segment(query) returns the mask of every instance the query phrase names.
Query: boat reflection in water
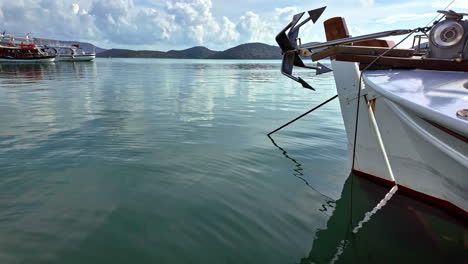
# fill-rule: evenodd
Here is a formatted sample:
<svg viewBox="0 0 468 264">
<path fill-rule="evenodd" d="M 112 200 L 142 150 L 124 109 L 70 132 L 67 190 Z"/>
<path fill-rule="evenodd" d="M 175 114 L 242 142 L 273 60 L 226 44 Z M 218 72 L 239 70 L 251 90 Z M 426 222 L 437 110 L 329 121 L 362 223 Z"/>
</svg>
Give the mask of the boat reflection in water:
<svg viewBox="0 0 468 264">
<path fill-rule="evenodd" d="M 3 80 L 8 80 L 9 83 L 19 84 L 34 83 L 43 80 L 50 80 L 59 78 L 78 79 L 85 79 L 96 75 L 96 65 L 93 61 L 88 62 L 73 62 L 51 63 L 23 63 L 19 64 L 13 63 L 0 63 L 0 78 Z"/>
<path fill-rule="evenodd" d="M 29 63 L 18 64 L 10 63 L 2 63 L 0 66 L 0 77 L 6 76 L 3 78 L 10 81 L 10 82 L 14 81 L 16 83 L 33 83 L 42 80 L 50 75 L 55 75 L 57 71 L 57 65 L 54 63 Z"/>
<path fill-rule="evenodd" d="M 465 263 L 468 258 L 468 235 L 462 221 L 458 218 L 449 215 L 444 211 L 404 195 L 397 193 L 360 228 L 356 233 L 352 232 L 358 224 L 383 198 L 389 192 L 390 188 L 379 185 L 364 178 L 351 174 L 344 185 L 341 197 L 336 203 L 333 213 L 328 221 L 326 229 L 318 231 L 311 250 L 308 257 L 301 259 L 299 263 L 383 263 L 406 263 Z"/>
<path fill-rule="evenodd" d="M 439 208 L 401 194 L 397 191 L 385 205 L 374 214 L 370 213 L 389 192 L 391 188 L 376 183 L 360 176 L 350 174 L 344 185 L 340 199 L 333 201 L 328 198 L 319 211 L 332 211 L 325 229 L 317 231 L 309 256 L 301 259 L 297 262 L 302 264 L 309 263 L 465 263 L 468 258 L 468 233 L 460 216 L 451 215 Z M 285 157 L 294 163 L 293 176 L 299 178 L 309 187 L 317 191 L 310 182 L 304 179 L 301 164 L 270 138 L 272 142 L 282 153 Z M 362 222 L 366 215 L 371 217 L 366 223 Z M 355 231 L 360 222 L 363 226 Z"/>
</svg>

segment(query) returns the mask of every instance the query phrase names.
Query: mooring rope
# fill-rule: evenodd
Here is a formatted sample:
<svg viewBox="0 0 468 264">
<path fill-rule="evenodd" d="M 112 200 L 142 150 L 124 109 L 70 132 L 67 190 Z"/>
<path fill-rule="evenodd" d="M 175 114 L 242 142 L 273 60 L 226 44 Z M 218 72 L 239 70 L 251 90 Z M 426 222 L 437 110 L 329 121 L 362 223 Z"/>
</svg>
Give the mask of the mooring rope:
<svg viewBox="0 0 468 264">
<path fill-rule="evenodd" d="M 354 131 L 353 147 L 352 156 L 352 163 L 351 170 L 353 171 L 355 167 L 356 155 L 357 138 L 358 130 L 360 106 L 361 95 L 362 85 L 363 73 L 369 69 L 372 65 L 389 52 L 394 49 L 411 36 L 414 32 L 427 31 L 431 28 L 423 27 L 425 28 L 418 28 L 413 30 L 406 36 L 395 45 L 384 52 L 378 56 L 361 71 L 359 79 L 357 99 L 356 113 L 356 117 Z M 350 214 L 349 221 L 351 226 L 353 226 L 353 219 L 352 215 L 353 209 L 353 193 L 354 177 L 354 173 L 351 173 L 351 186 L 350 197 L 351 195 L 350 202 Z M 397 185 L 395 179 L 393 179 L 396 187 Z M 386 156 L 386 153 L 383 155 Z M 376 131 L 378 132 L 378 128 Z M 394 174 L 390 173 L 392 175 Z M 371 111 L 373 110 L 368 110 Z"/>
<path fill-rule="evenodd" d="M 394 46 L 384 52 L 377 57 L 361 71 L 359 79 L 356 112 L 356 117 L 354 131 L 351 172 L 350 209 L 349 217 L 348 228 L 352 232 L 346 232 L 345 238 L 341 241 L 337 248 L 337 251 L 332 259 L 329 263 L 335 263 L 343 252 L 350 242 L 349 235 L 356 234 L 361 229 L 364 224 L 370 220 L 373 215 L 377 213 L 393 196 L 397 192 L 398 186 L 393 178 L 395 185 L 391 189 L 385 196 L 371 211 L 366 213 L 363 219 L 351 230 L 354 225 L 353 224 L 353 200 L 354 178 L 355 176 L 353 172 L 355 166 L 356 154 L 356 150 L 357 136 L 359 120 L 359 114 L 360 102 L 362 86 L 362 81 L 363 73 L 371 67 L 376 61 L 399 45 L 411 36 L 413 33 L 422 30 L 419 28 L 412 31 L 404 38 L 400 41 Z M 369 111 L 373 111 L 370 108 Z M 387 166 L 390 166 L 389 162 Z M 355 238 L 352 235 L 351 238 Z"/>
<path fill-rule="evenodd" d="M 314 111 L 331 101 L 338 97 L 338 95 L 336 95 L 332 97 L 323 102 L 306 112 L 297 117 L 292 120 L 281 126 L 266 135 L 269 137 L 274 133 L 291 124 L 303 117 Z"/>
</svg>

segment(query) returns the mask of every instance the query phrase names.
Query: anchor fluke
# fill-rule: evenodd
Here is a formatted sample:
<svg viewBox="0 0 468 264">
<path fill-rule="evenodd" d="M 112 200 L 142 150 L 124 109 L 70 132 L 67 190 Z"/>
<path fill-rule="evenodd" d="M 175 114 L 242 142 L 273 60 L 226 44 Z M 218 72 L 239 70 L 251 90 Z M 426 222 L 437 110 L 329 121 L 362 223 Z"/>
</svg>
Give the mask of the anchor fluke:
<svg viewBox="0 0 468 264">
<path fill-rule="evenodd" d="M 294 29 L 296 25 L 302 17 L 303 16 L 305 12 L 300 12 L 302 13 L 299 13 L 293 16 L 293 18 L 291 24 L 291 28 Z M 291 31 L 293 31 L 292 29 Z"/>
<path fill-rule="evenodd" d="M 282 74 L 295 81 L 301 83 L 302 87 L 313 90 L 316 90 L 312 87 L 305 81 L 302 78 L 293 76 L 292 73 L 294 65 L 298 66 L 307 67 L 309 66 L 305 66 L 300 58 L 296 53 L 292 52 L 286 52 L 283 57 L 282 66 L 281 70 Z"/>
<path fill-rule="evenodd" d="M 316 9 L 308 11 L 309 16 L 313 22 L 315 25 L 315 23 L 320 17 L 326 8 L 326 6 Z"/>
<path fill-rule="evenodd" d="M 298 82 L 301 83 L 302 87 L 305 88 L 310 89 L 315 91 L 316 90 L 307 83 L 307 82 L 302 79 L 303 78 L 298 77 Z"/>
<path fill-rule="evenodd" d="M 326 73 L 333 71 L 333 70 L 322 64 L 318 62 L 317 63 L 316 75 L 318 75 Z"/>
</svg>

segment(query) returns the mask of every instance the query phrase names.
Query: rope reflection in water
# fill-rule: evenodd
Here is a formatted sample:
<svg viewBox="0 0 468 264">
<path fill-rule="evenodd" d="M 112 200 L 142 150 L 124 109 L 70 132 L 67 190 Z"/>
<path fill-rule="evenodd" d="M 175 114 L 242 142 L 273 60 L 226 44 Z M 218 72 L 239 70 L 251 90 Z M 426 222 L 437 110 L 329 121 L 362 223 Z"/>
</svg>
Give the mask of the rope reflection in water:
<svg viewBox="0 0 468 264">
<path fill-rule="evenodd" d="M 297 160 L 293 158 L 288 155 L 287 151 L 278 145 L 277 144 L 270 135 L 267 135 L 275 147 L 276 147 L 282 152 L 283 156 L 292 161 L 296 168 L 292 170 L 294 171 L 293 176 L 300 179 L 301 180 L 310 188 L 316 192 L 320 194 L 330 200 L 326 201 L 326 204 L 322 204 L 322 209 L 319 209 L 319 211 L 327 211 L 327 206 L 331 208 L 334 208 L 333 204 L 337 201 L 319 191 L 315 188 L 311 186 L 307 180 L 304 177 L 302 165 Z"/>
</svg>

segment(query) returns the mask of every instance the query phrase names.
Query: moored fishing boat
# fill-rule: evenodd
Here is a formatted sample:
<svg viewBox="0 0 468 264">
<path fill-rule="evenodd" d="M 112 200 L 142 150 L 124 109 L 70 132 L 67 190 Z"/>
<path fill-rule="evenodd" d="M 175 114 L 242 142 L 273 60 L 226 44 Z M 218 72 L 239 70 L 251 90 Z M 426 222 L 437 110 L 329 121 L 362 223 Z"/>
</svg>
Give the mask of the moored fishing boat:
<svg viewBox="0 0 468 264">
<path fill-rule="evenodd" d="M 66 48 L 62 46 L 56 50 L 58 50 L 58 59 L 61 61 L 90 61 L 94 60 L 96 56 L 95 52 L 88 53 L 83 50 L 78 44 L 74 44 Z"/>
<path fill-rule="evenodd" d="M 349 153 L 353 171 L 357 174 L 394 187 L 393 193 L 397 190 L 426 200 L 467 217 L 468 213 L 468 53 L 468 20 L 463 20 L 463 14 L 452 11 L 439 11 L 443 16 L 433 26 L 407 30 L 393 30 L 355 37 L 350 36 L 343 18 L 332 18 L 324 22 L 327 42 L 305 44 L 297 43 L 299 28 L 309 21 L 316 22 L 325 8 L 308 11 L 309 18 L 299 23 L 304 13 L 295 15 L 293 19 L 277 37 L 277 41 L 284 53 L 282 69 L 283 74 L 302 84 L 303 88 L 314 89 L 305 80 L 292 75 L 293 66 L 315 69 L 320 73 L 329 71 L 324 65 L 310 66 L 303 64 L 301 57 L 311 57 L 313 61 L 329 57 L 331 61 L 347 137 Z M 428 36 L 429 44 L 427 48 L 403 49 L 397 48 L 393 42 L 376 38 L 397 35 L 407 35 L 405 39 L 418 31 Z"/>
<path fill-rule="evenodd" d="M 56 61 L 91 61 L 95 59 L 96 55 L 95 50 L 91 52 L 87 52 L 78 44 L 73 44 L 71 45 L 65 42 L 54 39 L 42 38 L 30 38 L 28 33 L 26 40 L 34 42 L 42 51 L 52 54 L 56 55 Z M 16 37 L 12 37 L 11 35 L 7 35 L 8 38 L 19 39 Z"/>
<path fill-rule="evenodd" d="M 0 44 L 0 62 L 17 63 L 35 63 L 54 62 L 56 58 L 56 55 L 52 55 L 44 52 L 39 49 L 35 44 L 27 43 L 23 43 L 18 46 L 11 44 L 5 46 Z"/>
</svg>

